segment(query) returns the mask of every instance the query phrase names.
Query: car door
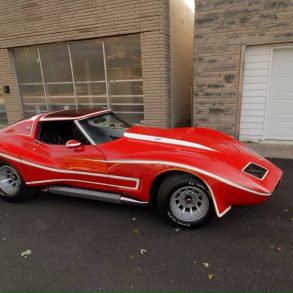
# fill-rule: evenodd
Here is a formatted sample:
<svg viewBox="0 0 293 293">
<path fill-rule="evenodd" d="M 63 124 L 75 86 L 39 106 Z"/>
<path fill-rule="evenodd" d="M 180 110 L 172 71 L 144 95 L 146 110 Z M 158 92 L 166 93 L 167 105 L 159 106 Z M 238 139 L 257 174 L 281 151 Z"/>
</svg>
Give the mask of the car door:
<svg viewBox="0 0 293 293">
<path fill-rule="evenodd" d="M 115 180 L 109 178 L 106 161 L 103 153 L 94 146 L 96 145 L 86 144 L 74 147 L 67 147 L 66 144 L 49 144 L 37 138 L 25 143 L 23 152 L 21 156 L 24 169 L 29 178 L 31 184 L 62 184 L 80 186 L 102 189 L 111 187 L 115 187 Z"/>
</svg>

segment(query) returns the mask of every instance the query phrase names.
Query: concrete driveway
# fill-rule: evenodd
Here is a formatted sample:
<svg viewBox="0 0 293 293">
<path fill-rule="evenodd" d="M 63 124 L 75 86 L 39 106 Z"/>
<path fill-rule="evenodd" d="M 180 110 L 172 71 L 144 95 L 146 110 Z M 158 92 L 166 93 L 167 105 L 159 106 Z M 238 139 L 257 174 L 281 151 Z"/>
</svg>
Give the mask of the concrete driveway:
<svg viewBox="0 0 293 293">
<path fill-rule="evenodd" d="M 0 291 L 189 291 L 293 291 L 293 208 L 293 160 L 272 160 L 285 171 L 284 180 L 275 194 L 267 201 L 259 205 L 235 207 L 222 219 L 215 219 L 206 226 L 198 230 L 177 230 L 163 222 L 154 209 L 106 204 L 93 201 L 43 194 L 21 204 L 11 204 L 0 201 Z M 20 253 L 31 249 L 31 254 L 24 257 Z"/>
</svg>

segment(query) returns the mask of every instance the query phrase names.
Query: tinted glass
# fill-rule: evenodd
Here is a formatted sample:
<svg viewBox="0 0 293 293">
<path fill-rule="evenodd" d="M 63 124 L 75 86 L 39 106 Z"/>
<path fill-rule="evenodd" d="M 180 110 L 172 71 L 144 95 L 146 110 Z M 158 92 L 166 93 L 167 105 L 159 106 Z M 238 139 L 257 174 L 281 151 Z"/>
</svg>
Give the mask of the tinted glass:
<svg viewBox="0 0 293 293">
<path fill-rule="evenodd" d="M 108 114 L 99 115 L 78 121 L 84 129 L 96 144 L 102 143 L 117 139 L 124 135 L 125 129 L 130 127 L 131 125 L 124 121 L 116 115 L 112 113 L 106 113 Z"/>
<path fill-rule="evenodd" d="M 76 81 L 96 81 L 105 80 L 105 72 L 104 67 L 103 52 L 102 41 L 98 40 L 87 40 L 89 41 L 76 42 L 70 43 L 71 55 L 74 73 L 74 77 Z"/>
<path fill-rule="evenodd" d="M 141 66 L 141 57 L 140 40 L 139 35 L 132 35 L 128 36 L 122 36 L 105 39 L 105 49 L 107 66 L 108 80 L 133 79 L 141 79 L 142 75 Z"/>
<path fill-rule="evenodd" d="M 42 83 L 42 80 L 40 67 L 38 54 L 37 47 L 25 47 L 23 48 L 19 48 L 13 49 L 13 53 L 15 68 L 17 74 L 17 78 L 19 83 Z"/>
<path fill-rule="evenodd" d="M 140 36 L 132 35 L 65 43 L 61 43 L 12 49 L 16 72 L 18 79 L 19 91 L 22 98 L 23 108 L 26 116 L 35 114 L 43 111 L 76 107 L 76 102 L 80 108 L 100 106 L 113 108 L 134 123 L 141 123 L 143 119 L 143 91 L 141 61 Z M 42 78 L 41 67 L 43 72 L 44 84 Z M 106 65 L 106 77 L 105 74 L 105 63 Z M 48 110 L 46 104 L 50 105 Z"/>
<path fill-rule="evenodd" d="M 139 82 L 135 81 L 127 82 L 129 81 L 125 82 L 110 82 L 110 90 L 111 96 L 114 95 L 142 95 L 142 83 L 140 80 Z"/>
<path fill-rule="evenodd" d="M 50 82 L 61 82 L 72 81 L 70 62 L 69 56 L 68 45 L 65 43 L 58 44 L 52 44 L 40 47 L 40 52 L 42 63 L 44 78 L 45 83 Z"/>
</svg>

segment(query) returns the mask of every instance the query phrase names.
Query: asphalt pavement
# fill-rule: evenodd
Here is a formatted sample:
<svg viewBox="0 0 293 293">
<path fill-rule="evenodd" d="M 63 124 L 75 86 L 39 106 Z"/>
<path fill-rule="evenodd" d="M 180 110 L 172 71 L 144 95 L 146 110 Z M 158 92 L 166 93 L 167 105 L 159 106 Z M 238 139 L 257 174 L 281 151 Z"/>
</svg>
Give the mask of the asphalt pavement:
<svg viewBox="0 0 293 293">
<path fill-rule="evenodd" d="M 270 199 L 260 205 L 232 207 L 231 211 L 221 219 L 214 218 L 210 223 L 200 229 L 194 230 L 175 229 L 164 222 L 154 208 L 108 204 L 94 201 L 41 193 L 28 201 L 18 204 L 0 202 L 0 291 L 226 291 L 293 291 L 293 160 L 273 159 L 275 163 L 285 171 L 283 182 Z"/>
</svg>

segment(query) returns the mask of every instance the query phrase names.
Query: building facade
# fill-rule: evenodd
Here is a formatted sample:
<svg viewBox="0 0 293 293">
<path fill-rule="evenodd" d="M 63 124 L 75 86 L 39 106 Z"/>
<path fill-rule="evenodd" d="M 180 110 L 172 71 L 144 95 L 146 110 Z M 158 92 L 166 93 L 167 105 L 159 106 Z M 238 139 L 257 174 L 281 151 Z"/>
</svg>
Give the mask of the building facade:
<svg viewBox="0 0 293 293">
<path fill-rule="evenodd" d="M 293 1 L 287 0 L 197 0 L 195 10 L 195 27 L 193 73 L 194 77 L 193 86 L 193 123 L 218 129 L 243 140 L 261 141 L 265 140 L 288 141 L 293 141 Z"/>
<path fill-rule="evenodd" d="M 41 112 L 71 108 L 98 107 L 112 108 L 124 118 L 132 122 L 165 127 L 187 124 L 190 120 L 190 89 L 192 85 L 193 13 L 185 0 L 82 0 L 78 1 L 36 0 L 24 1 L 0 1 L 0 83 L 1 87 L 0 98 L 0 123 L 2 127 L 18 120 Z"/>
</svg>

